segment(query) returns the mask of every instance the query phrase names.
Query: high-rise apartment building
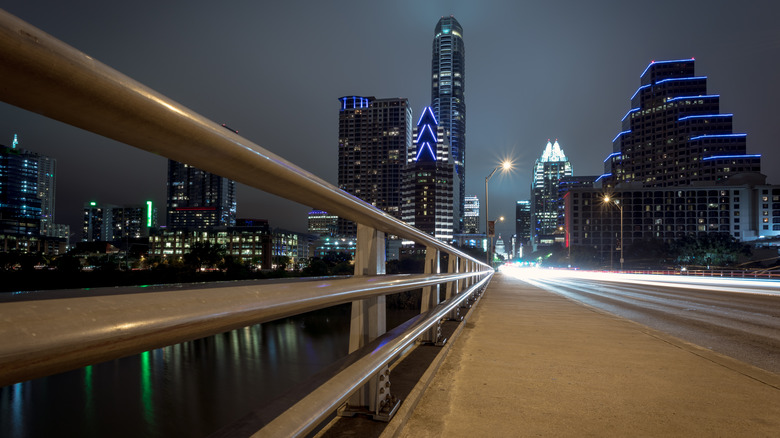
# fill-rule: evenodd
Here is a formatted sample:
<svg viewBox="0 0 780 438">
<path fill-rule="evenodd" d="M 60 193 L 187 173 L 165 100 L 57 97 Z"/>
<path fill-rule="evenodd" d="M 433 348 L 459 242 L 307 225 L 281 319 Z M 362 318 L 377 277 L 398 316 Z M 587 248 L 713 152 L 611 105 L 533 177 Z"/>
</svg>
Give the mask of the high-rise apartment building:
<svg viewBox="0 0 780 438">
<path fill-rule="evenodd" d="M 403 178 L 407 160 L 407 153 L 412 143 L 412 112 L 407 99 L 403 98 L 378 99 L 374 97 L 346 96 L 340 98 L 339 123 L 338 170 L 338 187 L 401 220 L 402 194 Z M 357 234 L 354 223 L 344 220 L 339 220 L 339 234 L 343 236 L 353 236 Z"/>
<path fill-rule="evenodd" d="M 439 126 L 431 108 L 425 107 L 414 131 L 414 148 L 408 152 L 408 163 L 403 191 L 403 200 L 402 219 L 408 223 L 444 242 L 451 242 L 455 231 L 456 203 L 457 191 L 460 186 L 451 157 L 450 147 L 447 143 L 443 127 Z"/>
<path fill-rule="evenodd" d="M 478 197 L 474 196 L 466 196 L 465 201 L 464 222 L 463 233 L 468 234 L 475 234 L 479 233 L 480 225 L 480 205 Z"/>
<path fill-rule="evenodd" d="M 177 229 L 204 229 L 220 226 L 235 226 L 237 207 L 235 185 L 234 181 L 170 159 L 168 165 L 167 194 L 167 227 Z"/>
<path fill-rule="evenodd" d="M 463 40 L 463 28 L 453 16 L 441 18 L 435 27 L 433 45 L 432 68 L 432 93 L 431 102 L 435 116 L 439 123 L 445 130 L 452 153 L 456 172 L 460 178 L 459 197 L 457 201 L 459 211 L 456 220 L 456 232 L 462 230 L 464 225 L 465 201 L 466 122 L 465 85 L 465 50 Z"/>
<path fill-rule="evenodd" d="M 532 195 L 531 212 L 533 245 L 549 245 L 554 243 L 553 234 L 558 230 L 559 211 L 562 204 L 559 194 L 559 183 L 562 178 L 572 175 L 572 166 L 566 157 L 557 140 L 553 143 L 548 142 L 542 155 L 535 163 L 531 191 Z"/>
<path fill-rule="evenodd" d="M 760 173 L 760 156 L 746 154 L 746 134 L 732 132 L 733 114 L 720 114 L 719 95 L 707 93 L 707 77 L 695 75 L 693 59 L 681 60 L 651 62 L 640 77 L 641 84 L 631 98 L 631 108 L 622 120 L 622 131 L 613 139 L 613 152 L 605 161 L 605 181 L 608 185 L 635 182 L 645 187 L 681 186 L 699 182 L 722 182 L 739 173 Z"/>
<path fill-rule="evenodd" d="M 129 239 L 136 239 L 148 237 L 150 229 L 156 227 L 156 212 L 150 200 L 143 205 L 136 205 L 120 206 L 109 204 L 99 204 L 94 201 L 84 204 L 83 216 L 82 241 L 87 242 L 101 241 L 110 242 L 125 241 Z"/>
</svg>

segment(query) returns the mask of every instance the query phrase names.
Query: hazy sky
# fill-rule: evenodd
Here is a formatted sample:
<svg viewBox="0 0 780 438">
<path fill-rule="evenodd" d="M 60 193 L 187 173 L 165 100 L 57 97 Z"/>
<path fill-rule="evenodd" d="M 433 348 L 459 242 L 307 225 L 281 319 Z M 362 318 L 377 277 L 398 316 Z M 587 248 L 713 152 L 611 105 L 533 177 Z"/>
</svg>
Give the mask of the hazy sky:
<svg viewBox="0 0 780 438">
<path fill-rule="evenodd" d="M 708 92 L 721 95 L 721 113 L 734 113 L 734 132 L 747 134 L 747 153 L 763 155 L 762 168 L 770 183 L 780 184 L 780 112 L 777 102 L 780 98 L 780 33 L 778 1 L 667 0 L 647 1 L 294 1 L 101 1 L 5 0 L 2 8 L 108 65 L 209 118 L 238 130 L 239 134 L 335 184 L 337 179 L 338 96 L 408 97 L 416 118 L 430 102 L 431 53 L 434 27 L 441 16 L 454 15 L 463 27 L 466 54 L 467 192 L 484 200 L 484 178 L 504 157 L 512 158 L 516 166 L 512 175 L 494 176 L 490 183 L 491 216 L 504 215 L 513 220 L 497 229 L 504 235 L 512 235 L 515 200 L 529 198 L 531 169 L 549 139 L 557 139 L 578 175 L 600 175 L 633 94 L 639 86 L 639 75 L 652 60 L 696 58 L 696 74 L 708 77 Z M 57 158 L 57 222 L 70 224 L 80 238 L 81 207 L 89 200 L 114 204 L 141 203 L 150 198 L 160 207 L 160 220 L 164 220 L 166 159 L 0 103 L 0 144 L 9 145 L 17 132 L 22 147 Z M 305 232 L 307 208 L 239 185 L 238 195 L 239 217 L 268 218 L 274 226 Z"/>
</svg>

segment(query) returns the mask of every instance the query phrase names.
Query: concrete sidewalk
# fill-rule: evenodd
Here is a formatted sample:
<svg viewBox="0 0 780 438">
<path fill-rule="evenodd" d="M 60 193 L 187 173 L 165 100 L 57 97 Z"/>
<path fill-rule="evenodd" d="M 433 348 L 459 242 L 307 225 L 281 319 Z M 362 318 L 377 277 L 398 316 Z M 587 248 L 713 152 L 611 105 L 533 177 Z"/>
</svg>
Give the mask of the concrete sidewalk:
<svg viewBox="0 0 780 438">
<path fill-rule="evenodd" d="M 751 366 L 620 318 L 596 310 L 502 274 L 497 274 L 460 335 L 455 341 L 421 400 L 400 432 L 400 436 L 412 438 L 429 437 L 617 436 L 622 437 L 696 436 L 717 437 L 780 437 L 780 376 Z"/>
</svg>

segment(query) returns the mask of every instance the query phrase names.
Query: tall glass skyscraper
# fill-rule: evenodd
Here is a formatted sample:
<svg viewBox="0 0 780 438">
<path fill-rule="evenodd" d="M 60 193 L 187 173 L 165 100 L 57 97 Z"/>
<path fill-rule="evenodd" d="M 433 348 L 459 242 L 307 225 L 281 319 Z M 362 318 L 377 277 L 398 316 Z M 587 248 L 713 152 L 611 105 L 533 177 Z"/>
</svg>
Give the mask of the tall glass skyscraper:
<svg viewBox="0 0 780 438">
<path fill-rule="evenodd" d="M 463 40 L 463 28 L 453 16 L 441 18 L 435 28 L 433 46 L 432 69 L 432 107 L 437 120 L 444 129 L 453 155 L 455 169 L 460 179 L 459 196 L 456 201 L 458 214 L 455 228 L 459 231 L 463 229 L 465 205 L 465 169 L 466 147 L 465 130 L 466 126 L 465 85 L 465 52 Z"/>
</svg>

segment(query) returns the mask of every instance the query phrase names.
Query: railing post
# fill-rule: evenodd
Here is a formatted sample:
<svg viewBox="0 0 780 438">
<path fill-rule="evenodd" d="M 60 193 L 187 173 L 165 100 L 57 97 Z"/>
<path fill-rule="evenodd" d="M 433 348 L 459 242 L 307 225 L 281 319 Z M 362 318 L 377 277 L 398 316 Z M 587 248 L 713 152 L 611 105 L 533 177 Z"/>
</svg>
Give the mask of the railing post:
<svg viewBox="0 0 780 438">
<path fill-rule="evenodd" d="M 438 284 L 424 287 L 422 292 L 421 309 L 421 313 L 424 313 L 438 305 L 440 301 L 440 286 Z M 431 247 L 426 247 L 425 266 L 424 274 L 436 274 L 440 273 L 440 254 L 437 248 Z M 422 336 L 420 340 L 425 343 L 433 343 L 439 345 L 443 345 L 446 340 L 441 340 L 441 321 L 435 325 Z"/>
<path fill-rule="evenodd" d="M 345 405 L 338 410 L 339 416 L 353 416 L 357 414 L 366 414 L 377 420 L 389 421 L 400 404 L 400 400 L 390 394 L 389 367 L 385 367 L 365 385 L 353 394 Z M 386 296 L 380 296 L 352 302 L 349 347 L 350 353 L 364 346 L 386 332 Z M 382 275 L 386 273 L 385 233 L 358 223 L 357 228 L 357 240 L 354 265 L 354 276 Z"/>
<path fill-rule="evenodd" d="M 456 280 L 449 282 L 446 287 L 445 299 L 449 299 L 461 292 L 460 284 L 461 286 L 461 280 Z M 453 254 L 449 254 L 448 261 L 448 273 L 452 274 L 460 272 L 459 268 L 463 260 Z M 463 319 L 460 314 L 459 307 L 457 307 L 448 315 L 448 319 L 458 321 Z"/>
</svg>

